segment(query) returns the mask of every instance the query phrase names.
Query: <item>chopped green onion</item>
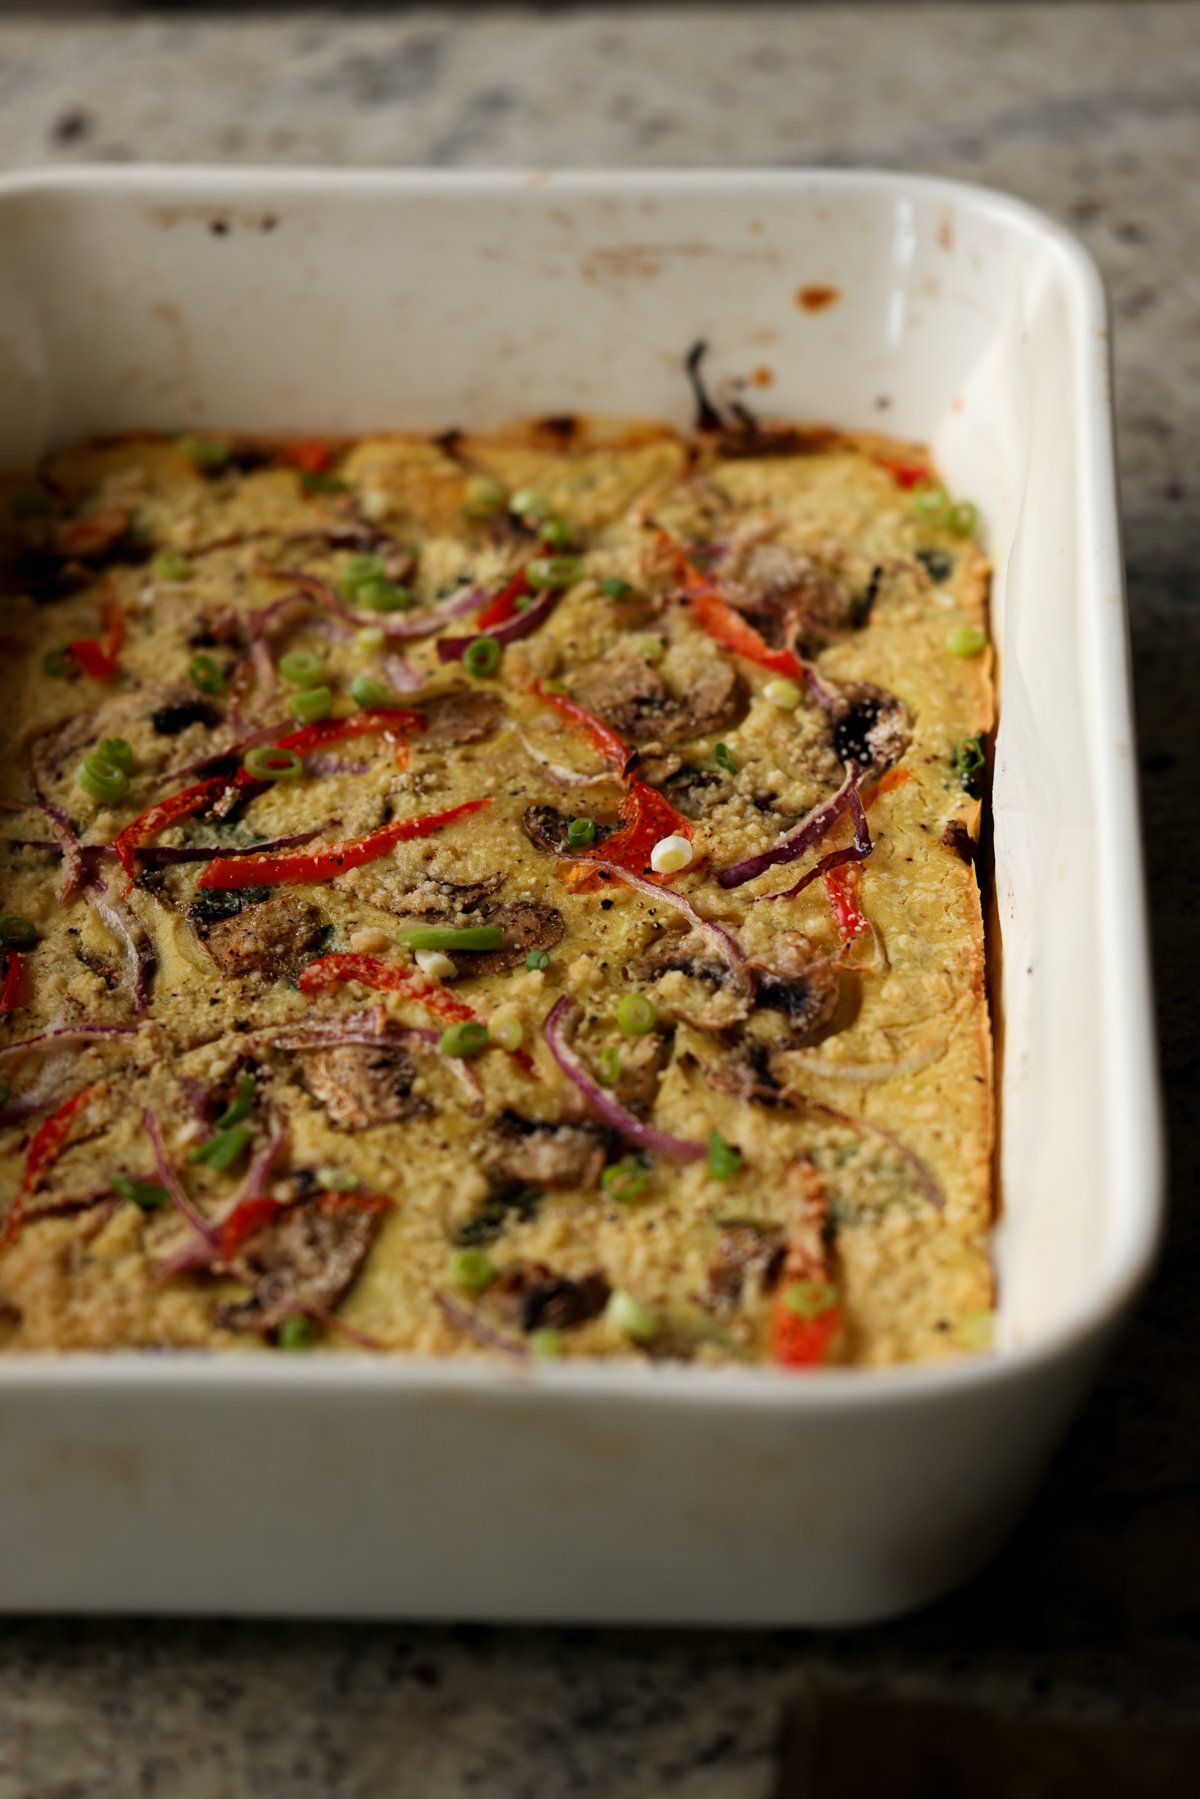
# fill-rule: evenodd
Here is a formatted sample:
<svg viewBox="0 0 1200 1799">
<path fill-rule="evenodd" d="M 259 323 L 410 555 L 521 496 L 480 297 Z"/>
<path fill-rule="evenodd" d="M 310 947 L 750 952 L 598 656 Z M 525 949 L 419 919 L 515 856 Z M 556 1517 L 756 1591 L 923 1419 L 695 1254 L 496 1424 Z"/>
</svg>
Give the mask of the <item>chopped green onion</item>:
<svg viewBox="0 0 1200 1799">
<path fill-rule="evenodd" d="M 553 589 L 566 588 L 582 579 L 584 565 L 581 558 L 566 556 L 532 558 L 526 566 L 527 579 L 533 587 Z"/>
<path fill-rule="evenodd" d="M 477 678 L 487 677 L 495 673 L 500 664 L 502 647 L 495 637 L 484 635 L 474 638 L 465 650 L 462 658 L 464 667 L 468 673 Z"/>
<path fill-rule="evenodd" d="M 310 689 L 320 685 L 324 676 L 324 668 L 320 657 L 314 651 L 306 649 L 296 649 L 285 654 L 280 660 L 279 671 L 284 680 L 290 685 L 299 689 Z"/>
<path fill-rule="evenodd" d="M 543 950 L 531 950 L 527 956 L 525 962 L 526 969 L 530 971 L 543 971 L 548 968 L 550 960 L 549 954 Z"/>
<path fill-rule="evenodd" d="M 569 523 L 560 519 L 549 519 L 541 525 L 539 535 L 544 543 L 555 549 L 569 549 L 574 541 L 574 531 Z"/>
<path fill-rule="evenodd" d="M 585 817 L 571 819 L 568 825 L 566 839 L 569 847 L 578 849 L 592 844 L 596 835 L 596 826 L 592 819 Z"/>
<path fill-rule="evenodd" d="M 114 765 L 96 753 L 84 758 L 76 768 L 76 781 L 91 798 L 101 803 L 111 804 L 121 799 L 129 788 L 129 777 L 124 770 Z"/>
<path fill-rule="evenodd" d="M 52 504 L 47 495 L 34 490 L 22 490 L 9 495 L 8 508 L 10 517 L 19 520 L 48 516 L 52 511 Z"/>
<path fill-rule="evenodd" d="M 102 759 L 126 773 L 132 772 L 133 764 L 133 751 L 128 741 L 122 738 L 105 738 L 98 744 L 96 752 Z"/>
<path fill-rule="evenodd" d="M 631 1157 L 614 1163 L 605 1169 L 601 1178 L 601 1186 L 606 1195 L 618 1204 L 631 1204 L 639 1198 L 648 1181 L 649 1171 L 640 1161 Z"/>
<path fill-rule="evenodd" d="M 625 1289 L 615 1289 L 611 1295 L 606 1310 L 606 1316 L 617 1329 L 634 1340 L 641 1342 L 651 1340 L 658 1331 L 658 1320 L 655 1314 Z"/>
<path fill-rule="evenodd" d="M 497 1276 L 497 1269 L 485 1250 L 474 1248 L 464 1248 L 456 1251 L 451 1258 L 448 1271 L 448 1277 L 453 1285 L 465 1290 L 475 1292 L 482 1291 L 494 1282 Z"/>
<path fill-rule="evenodd" d="M 477 1021 L 469 1021 L 452 1025 L 442 1032 L 438 1047 L 444 1055 L 470 1059 L 480 1053 L 488 1046 L 489 1034 L 487 1026 Z"/>
<path fill-rule="evenodd" d="M 217 1173 L 228 1172 L 239 1160 L 251 1142 L 253 1132 L 243 1124 L 227 1129 L 219 1130 L 206 1142 L 191 1152 L 188 1158 L 189 1163 L 206 1165 Z"/>
<path fill-rule="evenodd" d="M 654 1004 L 645 994 L 632 993 L 622 996 L 616 1007 L 616 1022 L 619 1029 L 624 1035 L 635 1036 L 645 1035 L 654 1028 L 657 1016 Z"/>
<path fill-rule="evenodd" d="M 330 1165 L 321 1165 L 315 1171 L 317 1179 L 323 1189 L 346 1192 L 357 1190 L 359 1184 L 358 1178 L 352 1171 Z"/>
<path fill-rule="evenodd" d="M 333 704 L 333 695 L 329 686 L 321 685 L 292 695 L 288 703 L 289 714 L 301 724 L 311 724 L 330 715 Z"/>
<path fill-rule="evenodd" d="M 715 1128 L 709 1135 L 707 1145 L 707 1165 L 709 1173 L 716 1179 L 724 1181 L 730 1178 L 740 1170 L 743 1164 L 742 1153 L 727 1141 Z"/>
<path fill-rule="evenodd" d="M 376 653 L 384 647 L 386 640 L 386 633 L 379 627 L 369 626 L 360 628 L 355 635 L 354 642 L 355 649 L 362 653 L 371 654 Z"/>
<path fill-rule="evenodd" d="M 692 844 L 687 838 L 679 834 L 671 834 L 657 841 L 651 851 L 651 867 L 656 874 L 674 874 L 691 864 L 694 854 Z"/>
<path fill-rule="evenodd" d="M 43 655 L 41 666 L 44 673 L 55 678 L 65 678 L 74 675 L 77 671 L 78 666 L 74 657 L 70 650 L 64 647 L 49 650 Z"/>
<path fill-rule="evenodd" d="M 203 693 L 210 695 L 219 695 L 224 691 L 225 679 L 220 667 L 211 656 L 202 653 L 194 656 L 188 665 L 188 675 L 194 686 Z"/>
<path fill-rule="evenodd" d="M 783 710 L 794 710 L 799 704 L 803 696 L 801 687 L 795 682 L 786 677 L 776 677 L 766 683 L 763 690 L 764 696 L 771 704 Z"/>
<path fill-rule="evenodd" d="M 533 1355 L 542 1359 L 553 1359 L 562 1355 L 565 1342 L 561 1333 L 549 1328 L 541 1328 L 529 1334 L 528 1345 Z"/>
<path fill-rule="evenodd" d="M 661 638 L 653 636 L 646 636 L 638 639 L 633 647 L 638 655 L 649 664 L 654 665 L 661 661 L 665 653 L 665 644 Z"/>
<path fill-rule="evenodd" d="M 169 1197 L 167 1190 L 160 1184 L 149 1180 L 114 1175 L 109 1181 L 110 1190 L 118 1197 L 136 1204 L 144 1211 L 156 1210 L 167 1202 Z"/>
<path fill-rule="evenodd" d="M 499 925 L 461 927 L 423 927 L 403 934 L 402 940 L 411 950 L 494 951 L 504 946 L 504 932 Z"/>
<path fill-rule="evenodd" d="M 304 492 L 312 494 L 338 495 L 348 491 L 347 483 L 341 478 L 328 472 L 304 470 L 300 472 L 299 478 L 301 487 Z"/>
<path fill-rule="evenodd" d="M 912 511 L 917 518 L 938 526 L 944 525 L 949 509 L 949 501 L 944 487 L 922 483 L 913 494 Z"/>
<path fill-rule="evenodd" d="M 247 773 L 257 780 L 271 781 L 298 778 L 303 772 L 303 761 L 295 752 L 276 746 L 255 746 L 247 751 L 243 759 L 243 765 Z"/>
<path fill-rule="evenodd" d="M 257 1083 L 251 1075 L 243 1075 L 238 1078 L 233 1099 L 216 1121 L 216 1129 L 221 1132 L 241 1123 L 250 1115 L 254 1107 L 257 1095 Z"/>
<path fill-rule="evenodd" d="M 306 1351 L 315 1347 L 316 1333 L 314 1324 L 307 1315 L 297 1314 L 282 1321 L 278 1330 L 278 1344 L 281 1349 L 287 1351 Z"/>
<path fill-rule="evenodd" d="M 987 635 L 981 628 L 972 626 L 961 626 L 951 630 L 946 639 L 946 648 L 954 655 L 961 658 L 972 658 L 980 654 L 987 646 Z"/>
<path fill-rule="evenodd" d="M 597 1073 L 599 1081 L 606 1086 L 614 1086 L 619 1079 L 621 1070 L 620 1052 L 615 1046 L 609 1045 L 601 1049 L 597 1061 Z"/>
<path fill-rule="evenodd" d="M 346 557 L 342 564 L 340 575 L 341 590 L 346 597 L 354 598 L 359 588 L 384 578 L 386 574 L 386 563 L 382 556 L 371 553 L 358 553 Z"/>
<path fill-rule="evenodd" d="M 498 516 L 505 508 L 505 491 L 498 482 L 486 475 L 473 475 L 468 478 L 465 488 L 465 502 L 460 510 L 467 518 L 487 520 Z"/>
<path fill-rule="evenodd" d="M 217 469 L 227 464 L 232 454 L 232 445 L 224 440 L 197 436 L 181 439 L 177 445 L 179 452 L 197 467 Z"/>
<path fill-rule="evenodd" d="M 387 685 L 367 675 L 359 675 L 350 684 L 350 694 L 356 706 L 362 709 L 367 709 L 388 706 L 395 698 L 394 691 Z"/>
<path fill-rule="evenodd" d="M 600 584 L 600 592 L 605 597 L 616 601 L 624 600 L 633 590 L 632 584 L 627 580 L 617 577 L 603 579 Z"/>
<path fill-rule="evenodd" d="M 514 610 L 518 613 L 523 613 L 528 611 L 534 603 L 533 595 L 528 594 L 521 594 L 514 600 Z"/>
<path fill-rule="evenodd" d="M 180 582 L 186 580 L 192 572 L 192 566 L 187 556 L 181 553 L 172 551 L 163 551 L 154 558 L 151 565 L 152 574 L 156 579 L 168 582 Z"/>
<path fill-rule="evenodd" d="M 20 915 L 0 915 L 0 943 L 6 947 L 19 948 L 29 947 L 36 940 L 38 933 L 36 924 Z"/>
<path fill-rule="evenodd" d="M 492 1016 L 488 1026 L 490 1040 L 505 1051 L 511 1053 L 520 1047 L 524 1037 L 524 1029 L 520 1018 L 514 1013 L 505 1013 Z"/>
<path fill-rule="evenodd" d="M 718 766 L 731 775 L 737 773 L 737 763 L 728 745 L 722 742 L 717 744 L 714 753 L 714 758 Z"/>
<path fill-rule="evenodd" d="M 948 528 L 955 534 L 961 536 L 968 536 L 975 530 L 978 520 L 977 506 L 967 500 L 955 504 L 950 510 L 947 521 Z"/>
<path fill-rule="evenodd" d="M 533 489 L 523 488 L 514 493 L 509 502 L 509 509 L 514 515 L 527 520 L 534 520 L 546 517 L 551 511 L 551 503 L 546 496 Z"/>
<path fill-rule="evenodd" d="M 953 764 L 959 776 L 963 789 L 973 797 L 978 797 L 978 778 L 986 763 L 981 740 L 977 737 L 962 739 L 955 747 L 953 755 Z"/>
<path fill-rule="evenodd" d="M 817 1318 L 827 1313 L 837 1305 L 837 1293 L 835 1288 L 827 1282 L 810 1279 L 803 1279 L 789 1284 L 782 1293 L 783 1303 L 797 1316 L 808 1319 Z"/>
<path fill-rule="evenodd" d="M 387 580 L 377 580 L 363 584 L 355 590 L 354 598 L 358 605 L 377 612 L 386 613 L 409 610 L 413 604 L 413 597 L 407 588 Z"/>
</svg>

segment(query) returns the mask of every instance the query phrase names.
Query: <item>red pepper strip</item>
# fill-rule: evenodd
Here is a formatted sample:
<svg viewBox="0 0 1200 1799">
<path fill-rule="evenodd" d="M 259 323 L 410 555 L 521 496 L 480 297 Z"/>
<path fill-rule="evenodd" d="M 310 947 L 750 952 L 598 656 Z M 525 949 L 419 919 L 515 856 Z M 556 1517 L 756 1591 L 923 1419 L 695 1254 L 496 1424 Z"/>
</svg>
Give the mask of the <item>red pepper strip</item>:
<svg viewBox="0 0 1200 1799">
<path fill-rule="evenodd" d="M 870 928 L 859 901 L 860 868 L 853 864 L 842 868 L 831 869 L 824 874 L 824 881 L 840 939 L 845 944 L 865 934 Z"/>
<path fill-rule="evenodd" d="M 827 1206 L 823 1185 L 811 1163 L 795 1165 L 796 1174 L 804 1183 L 801 1219 L 788 1247 L 778 1295 L 773 1306 L 771 1322 L 771 1346 L 773 1360 L 786 1367 L 811 1367 L 823 1364 L 843 1324 L 842 1309 L 836 1301 L 814 1316 L 803 1317 L 789 1306 L 784 1296 L 791 1283 L 804 1282 L 827 1287 L 831 1285 L 823 1249 L 821 1230 Z"/>
<path fill-rule="evenodd" d="M 3 985 L 0 989 L 0 1014 L 7 1014 L 14 1010 L 19 1000 L 23 976 L 23 962 L 19 952 L 10 949 L 6 954 Z"/>
<path fill-rule="evenodd" d="M 222 1261 L 232 1260 L 244 1242 L 274 1222 L 283 1207 L 280 1201 L 266 1196 L 240 1201 L 221 1222 L 218 1232 L 218 1254 Z"/>
<path fill-rule="evenodd" d="M 518 600 L 532 591 L 527 578 L 526 569 L 524 565 L 502 590 L 495 596 L 475 619 L 474 628 L 477 633 L 486 633 L 492 626 L 505 622 L 516 613 Z"/>
<path fill-rule="evenodd" d="M 868 807 L 875 797 L 889 792 L 914 779 L 910 771 L 901 767 L 893 767 L 885 772 L 873 788 L 865 797 L 865 803 Z"/>
<path fill-rule="evenodd" d="M 638 753 L 630 748 L 619 735 L 601 720 L 565 695 L 551 692 L 536 680 L 532 685 L 531 691 L 538 700 L 554 709 L 573 730 L 580 736 L 623 778 L 627 778 L 638 761 Z"/>
<path fill-rule="evenodd" d="M 63 526 L 58 534 L 58 547 L 63 554 L 85 557 L 100 555 L 125 535 L 130 523 L 130 515 L 127 508 L 117 505 L 100 508 Z"/>
<path fill-rule="evenodd" d="M 569 867 L 564 876 L 565 884 L 576 891 L 592 891 L 602 884 L 602 876 L 586 866 L 586 858 L 597 856 L 657 883 L 668 882 L 671 877 L 654 874 L 649 859 L 656 843 L 665 836 L 680 835 L 691 841 L 694 829 L 657 790 L 640 781 L 633 781 L 619 808 L 622 824 L 618 830 L 590 849 L 579 852 L 580 860 Z"/>
<path fill-rule="evenodd" d="M 790 678 L 804 680 L 806 671 L 800 659 L 792 650 L 772 648 L 757 630 L 721 597 L 715 586 L 693 565 L 678 544 L 665 533 L 659 533 L 659 542 L 670 551 L 675 561 L 680 584 L 700 625 L 718 644 L 743 658 Z"/>
<path fill-rule="evenodd" d="M 423 730 L 426 722 L 423 715 L 409 708 L 389 707 L 361 711 L 344 718 L 321 720 L 279 738 L 273 747 L 291 751 L 301 757 L 313 750 L 350 737 L 373 733 L 394 736 L 405 730 Z"/>
<path fill-rule="evenodd" d="M 213 803 L 232 787 L 245 784 L 251 778 L 240 768 L 234 775 L 209 778 L 168 797 L 136 818 L 120 832 L 113 845 L 117 858 L 130 880 L 134 878 L 137 852 L 147 841 L 163 830 Z"/>
<path fill-rule="evenodd" d="M 333 953 L 310 963 L 299 976 L 298 987 L 307 996 L 322 992 L 341 981 L 355 980 L 375 990 L 394 992 L 419 1003 L 439 1017 L 451 1022 L 472 1021 L 476 1015 L 470 1006 L 445 989 L 429 981 L 420 972 L 369 955 L 350 953 Z"/>
<path fill-rule="evenodd" d="M 70 1097 L 45 1119 L 33 1137 L 26 1155 L 21 1184 L 0 1231 L 0 1247 L 8 1245 L 20 1224 L 24 1201 L 36 1192 L 67 1142 L 73 1122 L 102 1084 L 98 1082 L 89 1085 Z"/>
<path fill-rule="evenodd" d="M 208 864 L 196 885 L 200 888 L 236 888 L 293 881 L 322 881 L 380 858 L 401 842 L 430 835 L 449 824 L 475 813 L 492 803 L 487 798 L 463 803 L 444 812 L 395 821 L 359 838 L 338 841 L 321 849 L 238 858 L 218 858 Z"/>
<path fill-rule="evenodd" d="M 894 460 L 884 456 L 877 456 L 873 459 L 879 467 L 889 474 L 897 486 L 903 489 L 910 490 L 925 482 L 933 482 L 935 476 L 929 466 Z"/>
<path fill-rule="evenodd" d="M 283 460 L 303 472 L 317 474 L 326 472 L 332 460 L 332 452 L 329 446 L 319 439 L 304 439 L 288 443 L 283 450 Z"/>
<path fill-rule="evenodd" d="M 102 616 L 107 630 L 103 641 L 92 639 L 71 641 L 66 647 L 87 676 L 98 680 L 110 680 L 118 671 L 118 659 L 125 640 L 125 616 L 116 600 L 108 599 L 102 606 Z"/>
</svg>

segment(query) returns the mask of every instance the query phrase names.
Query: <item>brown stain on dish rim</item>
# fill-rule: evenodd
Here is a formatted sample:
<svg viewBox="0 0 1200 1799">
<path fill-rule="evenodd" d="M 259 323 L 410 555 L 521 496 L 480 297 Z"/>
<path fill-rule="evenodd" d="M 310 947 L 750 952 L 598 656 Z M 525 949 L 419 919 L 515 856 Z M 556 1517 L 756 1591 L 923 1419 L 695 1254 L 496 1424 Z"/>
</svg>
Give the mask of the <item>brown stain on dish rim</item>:
<svg viewBox="0 0 1200 1799">
<path fill-rule="evenodd" d="M 841 291 L 837 286 L 821 284 L 808 284 L 797 288 L 795 295 L 795 303 L 803 311 L 814 313 L 826 310 L 838 303 L 842 297 Z"/>
</svg>

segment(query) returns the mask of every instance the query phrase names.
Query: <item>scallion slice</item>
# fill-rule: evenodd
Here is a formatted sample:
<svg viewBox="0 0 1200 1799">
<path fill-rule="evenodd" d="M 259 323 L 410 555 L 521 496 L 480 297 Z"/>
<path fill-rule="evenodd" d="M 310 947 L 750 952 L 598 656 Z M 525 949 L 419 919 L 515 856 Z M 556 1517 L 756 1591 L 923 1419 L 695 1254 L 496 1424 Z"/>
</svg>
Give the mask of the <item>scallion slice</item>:
<svg viewBox="0 0 1200 1799">
<path fill-rule="evenodd" d="M 411 950 L 471 951 L 491 951 L 503 948 L 504 936 L 501 926 L 486 925 L 465 927 L 423 927 L 404 934 L 402 940 Z"/>
<path fill-rule="evenodd" d="M 255 746 L 247 751 L 243 759 L 243 765 L 247 773 L 255 779 L 270 781 L 298 778 L 303 772 L 303 762 L 295 752 L 276 746 Z"/>
<path fill-rule="evenodd" d="M 320 656 L 310 649 L 296 649 L 285 654 L 280 660 L 279 671 L 284 680 L 293 687 L 304 690 L 316 687 L 322 683 L 324 676 L 324 668 Z"/>
<path fill-rule="evenodd" d="M 212 657 L 203 653 L 194 656 L 189 663 L 188 674 L 191 681 L 201 692 L 210 695 L 219 695 L 224 691 L 225 679 L 220 667 Z"/>
<path fill-rule="evenodd" d="M 98 754 L 92 754 L 82 760 L 76 770 L 76 782 L 93 799 L 99 803 L 110 804 L 117 802 L 125 795 L 129 786 L 129 777 L 127 773 Z"/>
</svg>

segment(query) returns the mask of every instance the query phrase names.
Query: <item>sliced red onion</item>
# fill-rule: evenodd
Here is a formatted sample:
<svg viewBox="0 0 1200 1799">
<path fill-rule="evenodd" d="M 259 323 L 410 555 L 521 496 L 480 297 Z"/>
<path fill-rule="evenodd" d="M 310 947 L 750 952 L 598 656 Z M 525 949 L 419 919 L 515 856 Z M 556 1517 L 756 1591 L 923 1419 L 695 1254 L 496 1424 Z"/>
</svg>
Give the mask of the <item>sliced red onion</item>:
<svg viewBox="0 0 1200 1799">
<path fill-rule="evenodd" d="M 386 1347 L 381 1341 L 365 1331 L 351 1325 L 334 1312 L 319 1306 L 309 1306 L 303 1314 L 324 1328 L 345 1338 L 360 1348 L 372 1351 L 383 1351 Z"/>
<path fill-rule="evenodd" d="M 567 1040 L 566 1028 L 574 1006 L 569 996 L 563 995 L 550 1012 L 544 1025 L 544 1036 L 557 1065 L 579 1090 L 596 1115 L 628 1140 L 651 1153 L 673 1161 L 689 1163 L 702 1159 L 708 1153 L 706 1144 L 697 1140 L 677 1137 L 648 1125 L 620 1106 L 611 1093 L 597 1082 L 578 1057 Z"/>
<path fill-rule="evenodd" d="M 49 1109 L 55 1101 L 49 1096 L 39 1099 L 30 1099 L 11 1102 L 0 1109 L 0 1128 L 6 1128 L 13 1125 L 23 1123 L 30 1118 Z"/>
<path fill-rule="evenodd" d="M 874 851 L 866 813 L 858 789 L 854 788 L 849 797 L 848 808 L 854 820 L 855 840 L 853 845 L 825 854 L 793 887 L 778 893 L 755 896 L 756 901 L 770 901 L 795 898 L 816 880 L 838 866 L 865 861 Z"/>
<path fill-rule="evenodd" d="M 441 662 L 461 661 L 465 653 L 481 635 L 490 637 L 502 646 L 521 639 L 535 631 L 551 614 L 562 594 L 558 591 L 551 589 L 523 612 L 514 613 L 512 617 L 489 628 L 486 633 L 479 633 L 469 636 L 441 638 L 436 647 Z"/>
<path fill-rule="evenodd" d="M 425 684 L 425 677 L 409 662 L 397 652 L 384 657 L 382 664 L 383 671 L 394 690 L 399 693 L 413 693 L 420 690 Z"/>
<path fill-rule="evenodd" d="M 459 591 L 414 613 L 357 612 L 326 582 L 300 571 L 269 566 L 263 571 L 273 578 L 294 582 L 317 604 L 344 618 L 357 627 L 380 629 L 387 638 L 414 640 L 434 635 L 449 621 L 477 610 L 491 598 L 484 590 L 472 588 Z"/>
<path fill-rule="evenodd" d="M 272 740 L 290 731 L 294 727 L 291 720 L 283 720 L 273 724 L 259 727 L 246 734 L 238 737 L 231 743 L 219 751 L 210 752 L 203 757 L 183 765 L 168 770 L 164 778 L 171 780 L 192 774 L 203 775 L 231 759 L 240 759 L 247 750 Z"/>
<path fill-rule="evenodd" d="M 98 881 L 92 880 L 85 887 L 85 896 L 102 923 L 121 944 L 124 956 L 126 977 L 130 988 L 135 1016 L 140 1016 L 145 1010 L 150 977 L 156 964 L 156 955 L 140 923 L 123 899 L 115 897 Z"/>
<path fill-rule="evenodd" d="M 602 785 L 612 785 L 620 779 L 615 773 L 606 769 L 597 774 L 587 774 L 567 768 L 551 761 L 540 753 L 518 728 L 517 734 L 525 751 L 536 764 L 551 784 L 564 789 Z"/>
<path fill-rule="evenodd" d="M 783 1090 L 790 1099 L 826 1116 L 850 1129 L 872 1133 L 884 1139 L 910 1164 L 924 1199 L 936 1210 L 944 1210 L 945 1198 L 939 1183 L 926 1162 L 896 1133 L 889 1128 L 862 1117 L 849 1114 L 816 1100 L 794 1088 L 789 1087 Z"/>
<path fill-rule="evenodd" d="M 620 865 L 600 858 L 589 858 L 589 866 L 601 871 L 606 870 L 625 884 L 657 903 L 662 902 L 680 912 L 696 931 L 700 932 L 730 969 L 739 985 L 749 992 L 753 986 L 753 976 L 748 966 L 748 959 L 737 940 L 731 933 L 701 915 L 683 893 L 668 887 L 655 884 Z"/>
<path fill-rule="evenodd" d="M 55 804 L 37 798 L 23 801 L 0 799 L 0 808 L 11 811 L 32 809 L 41 813 L 47 820 L 63 856 L 63 876 L 57 897 L 60 904 L 65 905 L 78 892 L 86 877 L 83 847 L 65 812 Z"/>
<path fill-rule="evenodd" d="M 855 764 L 846 764 L 844 780 L 835 793 L 812 810 L 795 830 L 773 847 L 717 872 L 716 879 L 722 887 L 728 889 L 740 886 L 774 866 L 793 861 L 819 841 L 851 804 L 851 795 L 856 793 L 861 776 Z"/>
<path fill-rule="evenodd" d="M 434 1291 L 435 1301 L 450 1323 L 457 1327 L 483 1347 L 494 1349 L 518 1359 L 527 1359 L 530 1352 L 524 1343 L 492 1327 L 473 1310 L 443 1290 Z"/>
<path fill-rule="evenodd" d="M 307 756 L 305 763 L 306 770 L 310 775 L 321 777 L 348 775 L 361 776 L 367 772 L 371 764 L 361 761 L 355 761 L 329 754 L 318 753 Z"/>
<path fill-rule="evenodd" d="M 217 1235 L 196 1210 L 167 1159 L 158 1120 L 152 1109 L 148 1108 L 143 1112 L 143 1124 L 153 1150 L 157 1177 L 175 1206 L 196 1233 L 214 1250 L 217 1246 Z"/>
<path fill-rule="evenodd" d="M 248 846 L 211 845 L 173 846 L 149 846 L 138 848 L 142 860 L 150 865 L 165 866 L 206 862 L 219 858 L 224 859 L 263 854 L 271 854 L 302 846 L 328 831 L 330 823 L 288 836 L 260 841 Z"/>
<path fill-rule="evenodd" d="M 0 1048 L 0 1061 L 19 1053 L 55 1044 L 60 1045 L 70 1042 L 87 1042 L 111 1036 L 136 1034 L 139 1027 L 135 1025 L 83 1024 L 76 1026 L 64 1026 L 48 1030 L 28 1039 L 8 1044 Z"/>
<path fill-rule="evenodd" d="M 287 1135 L 287 1125 L 281 1125 L 260 1146 L 251 1160 L 244 1179 L 234 1202 L 235 1206 L 244 1200 L 261 1196 L 266 1182 L 269 1178 L 271 1170 L 285 1146 Z"/>
</svg>

